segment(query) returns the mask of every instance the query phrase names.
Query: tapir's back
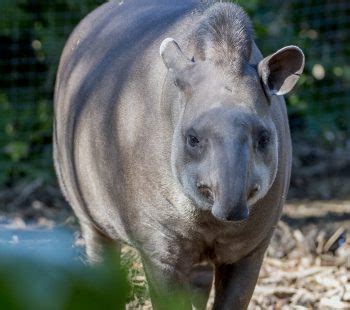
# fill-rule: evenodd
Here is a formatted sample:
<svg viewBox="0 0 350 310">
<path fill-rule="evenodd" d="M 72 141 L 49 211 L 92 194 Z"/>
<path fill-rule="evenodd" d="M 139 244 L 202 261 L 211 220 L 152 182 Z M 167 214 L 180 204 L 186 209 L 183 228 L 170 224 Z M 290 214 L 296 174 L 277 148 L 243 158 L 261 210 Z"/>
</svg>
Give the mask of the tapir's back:
<svg viewBox="0 0 350 310">
<path fill-rule="evenodd" d="M 177 26 L 187 16 L 192 14 L 204 4 L 200 1 L 176 0 L 127 0 L 125 1 L 111 1 L 100 7 L 85 18 L 74 31 L 67 43 L 62 56 L 57 77 L 55 99 L 54 153 L 56 169 L 62 190 L 77 214 L 88 222 L 93 220 L 97 225 L 108 222 L 112 218 L 118 217 L 115 222 L 124 220 L 115 214 L 117 207 L 111 203 L 127 198 L 125 192 L 132 193 L 123 186 L 127 181 L 123 179 L 130 164 L 130 157 L 135 158 L 139 152 L 135 148 L 145 143 L 143 150 L 147 152 L 146 138 L 152 135 L 149 120 L 157 121 L 157 104 L 161 95 L 162 85 L 166 71 L 158 52 L 161 41 L 170 34 L 181 36 L 182 30 Z M 117 233 L 125 239 L 125 234 L 121 231 Z M 99 210 L 103 207 L 107 212 Z"/>
</svg>

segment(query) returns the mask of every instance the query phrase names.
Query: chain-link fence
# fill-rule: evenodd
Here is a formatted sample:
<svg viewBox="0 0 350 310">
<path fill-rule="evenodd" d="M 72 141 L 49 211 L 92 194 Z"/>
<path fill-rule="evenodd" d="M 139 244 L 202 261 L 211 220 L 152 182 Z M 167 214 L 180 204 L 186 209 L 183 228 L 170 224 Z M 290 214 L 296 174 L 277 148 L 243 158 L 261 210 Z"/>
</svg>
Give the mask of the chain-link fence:
<svg viewBox="0 0 350 310">
<path fill-rule="evenodd" d="M 47 1 L 23 0 L 19 1 L 7 0 L 1 0 L 0 11 L 0 116 L 0 170 L 0 185 L 11 185 L 21 180 L 39 178 L 49 180 L 53 176 L 51 148 L 52 114 L 52 103 L 55 74 L 60 54 L 65 41 L 76 24 L 90 11 L 104 1 L 92 0 L 79 1 L 75 0 L 61 0 Z"/>
<path fill-rule="evenodd" d="M 0 176 L 0 186 L 10 186 L 20 181 L 39 178 L 52 181 L 53 173 L 51 155 L 52 109 L 53 88 L 58 60 L 65 41 L 71 31 L 83 16 L 104 1 L 98 0 L 53 0 L 49 1 L 37 0 L 0 0 Z M 344 152 L 349 151 L 350 121 L 350 46 L 350 2 L 346 0 L 291 0 L 287 1 L 267 0 L 236 1 L 247 10 L 254 23 L 257 42 L 265 55 L 285 45 L 294 44 L 299 45 L 306 53 L 306 67 L 298 88 L 288 98 L 289 111 L 296 155 L 296 167 L 319 164 L 323 150 L 331 150 L 340 149 Z"/>
<path fill-rule="evenodd" d="M 289 97 L 289 110 L 292 120 L 292 126 L 299 126 L 311 137 L 316 138 L 320 135 L 330 143 L 337 139 L 345 139 L 345 133 L 349 134 L 350 112 L 350 107 L 348 103 L 350 94 L 350 2 L 343 0 L 331 1 L 295 0 L 293 1 L 284 1 L 277 11 L 271 8 L 266 14 L 265 19 L 272 21 L 266 27 L 268 35 L 264 35 L 261 40 L 264 46 L 276 48 L 281 45 L 294 44 L 300 45 L 306 54 L 306 69 L 298 91 Z M 297 118 L 295 124 L 293 118 Z M 276 7 L 279 5 L 276 0 Z"/>
</svg>

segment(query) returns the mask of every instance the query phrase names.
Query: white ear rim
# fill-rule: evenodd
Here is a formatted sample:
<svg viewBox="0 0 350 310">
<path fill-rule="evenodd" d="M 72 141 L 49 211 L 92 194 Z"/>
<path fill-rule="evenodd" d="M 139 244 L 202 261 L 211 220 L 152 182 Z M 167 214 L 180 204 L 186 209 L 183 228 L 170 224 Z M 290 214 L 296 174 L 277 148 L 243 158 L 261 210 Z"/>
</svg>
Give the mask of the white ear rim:
<svg viewBox="0 0 350 310">
<path fill-rule="evenodd" d="M 184 70 L 189 67 L 192 63 L 182 51 L 178 43 L 172 38 L 167 38 L 162 41 L 162 42 L 159 49 L 160 56 L 161 56 L 165 65 L 168 69 L 178 73 Z"/>
<path fill-rule="evenodd" d="M 287 50 L 293 49 L 299 52 L 302 56 L 302 64 L 300 70 L 296 73 L 302 73 L 303 70 L 305 65 L 305 56 L 303 51 L 302 50 L 302 49 L 295 45 L 289 45 L 280 49 L 270 56 L 274 56 L 274 55 L 284 51 Z"/>
<path fill-rule="evenodd" d="M 305 56 L 302 50 L 297 46 L 293 45 L 288 45 L 290 46 L 286 46 L 278 50 L 276 53 L 282 52 L 285 50 L 289 50 L 293 49 L 299 52 L 302 57 L 302 62 L 301 66 L 299 70 L 292 75 L 294 75 L 298 77 L 297 80 L 299 80 L 300 76 L 302 73 L 304 69 L 305 63 Z M 289 91 L 284 92 L 282 91 L 281 90 L 276 92 L 275 90 L 273 91 L 275 95 L 284 95 L 288 93 Z M 295 85 L 297 82 L 296 80 Z M 294 84 L 293 88 L 295 86 Z"/>
<path fill-rule="evenodd" d="M 298 80 L 304 69 L 305 63 L 305 56 L 302 50 L 297 46 L 293 45 L 289 45 L 282 48 L 278 50 L 274 53 L 267 57 L 267 61 L 264 63 L 268 63 L 270 60 L 272 58 L 278 54 L 282 53 L 287 50 L 294 50 L 298 52 L 301 56 L 302 61 L 299 70 L 292 74 L 297 77 L 295 82 L 293 86 L 294 87 Z M 290 90 L 283 91 L 282 88 L 279 90 L 269 88 L 268 85 L 267 81 L 269 77 L 270 73 L 270 71 L 262 70 L 259 68 L 259 72 L 263 81 L 265 90 L 266 91 L 271 95 L 275 95 L 280 96 L 284 95 L 290 92 Z M 261 61 L 258 66 L 259 67 L 260 67 Z"/>
<path fill-rule="evenodd" d="M 168 46 L 169 44 L 174 43 L 176 44 L 176 41 L 172 38 L 169 37 L 169 38 L 164 39 L 161 44 L 159 49 L 159 53 L 162 58 L 164 57 L 164 52 Z"/>
</svg>

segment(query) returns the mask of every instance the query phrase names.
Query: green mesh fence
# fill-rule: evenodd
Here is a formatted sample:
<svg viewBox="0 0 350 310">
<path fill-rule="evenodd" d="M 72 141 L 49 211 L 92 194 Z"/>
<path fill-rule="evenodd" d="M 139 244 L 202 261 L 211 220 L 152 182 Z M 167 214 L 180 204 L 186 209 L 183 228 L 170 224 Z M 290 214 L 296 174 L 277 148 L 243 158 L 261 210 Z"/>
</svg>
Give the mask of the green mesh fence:
<svg viewBox="0 0 350 310">
<path fill-rule="evenodd" d="M 79 0 L 0 0 L 0 172 L 0 186 L 10 186 L 21 180 L 40 178 L 51 180 L 53 174 L 51 154 L 52 108 L 53 88 L 58 60 L 65 41 L 72 30 L 82 17 L 104 1 Z M 350 26 L 350 2 L 346 0 L 292 0 L 288 1 L 266 0 L 242 0 L 237 2 L 247 10 L 254 23 L 256 40 L 264 54 L 268 54 L 285 45 L 294 44 L 299 45 L 306 54 L 306 68 L 296 90 L 288 98 L 289 115 L 295 144 L 305 142 L 329 148 L 350 146 L 349 139 L 350 133 Z"/>
<path fill-rule="evenodd" d="M 282 46 L 291 44 L 298 45 L 303 49 L 306 57 L 306 64 L 305 73 L 301 79 L 296 90 L 288 97 L 289 109 L 292 131 L 299 130 L 309 138 L 316 139 L 316 143 L 343 143 L 349 135 L 350 113 L 350 106 L 348 102 L 350 98 L 350 2 L 345 0 L 330 1 L 324 0 L 295 0 L 291 1 L 267 1 L 262 5 L 258 5 L 250 11 L 254 21 L 258 24 L 257 41 L 264 52 L 268 53 Z"/>
</svg>

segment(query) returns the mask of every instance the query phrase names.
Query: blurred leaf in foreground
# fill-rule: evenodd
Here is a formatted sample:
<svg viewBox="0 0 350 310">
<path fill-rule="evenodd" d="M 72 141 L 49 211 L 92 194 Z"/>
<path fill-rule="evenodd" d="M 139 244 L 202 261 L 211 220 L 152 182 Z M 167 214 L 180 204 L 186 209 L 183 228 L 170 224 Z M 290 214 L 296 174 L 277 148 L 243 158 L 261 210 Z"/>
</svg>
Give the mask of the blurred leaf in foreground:
<svg viewBox="0 0 350 310">
<path fill-rule="evenodd" d="M 124 309 L 129 295 L 129 288 L 125 271 L 116 264 L 118 260 L 111 255 L 106 258 L 106 263 L 102 265 L 91 267 L 85 266 L 82 264 L 71 268 L 48 264 L 43 264 L 42 262 L 14 257 L 4 257 L 0 258 L 0 309 L 5 309 L 9 310 L 14 309 L 85 309 Z"/>
</svg>

